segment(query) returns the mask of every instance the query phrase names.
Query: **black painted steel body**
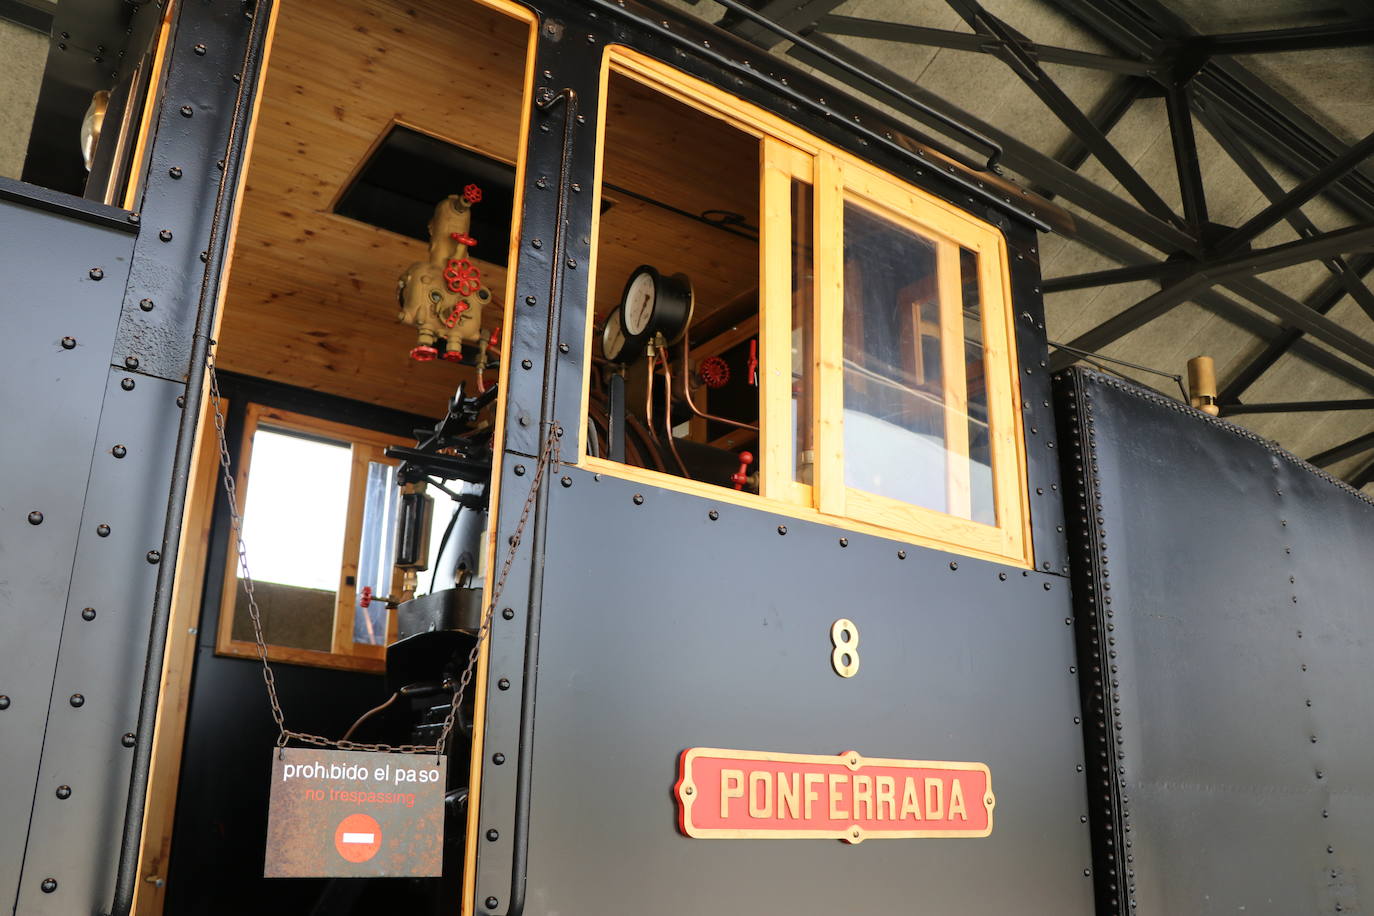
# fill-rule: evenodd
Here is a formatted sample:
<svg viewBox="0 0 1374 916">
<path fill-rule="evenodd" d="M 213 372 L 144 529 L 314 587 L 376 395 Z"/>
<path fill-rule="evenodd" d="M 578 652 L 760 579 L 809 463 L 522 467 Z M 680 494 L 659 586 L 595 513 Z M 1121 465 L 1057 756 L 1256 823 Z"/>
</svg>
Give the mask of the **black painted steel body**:
<svg viewBox="0 0 1374 916">
<path fill-rule="evenodd" d="M 165 623 L 194 419 L 182 411 L 189 375 L 199 382 L 200 364 L 192 365 L 193 327 L 209 328 L 223 248 L 212 250 L 211 221 L 229 218 L 215 198 L 233 203 L 239 152 L 227 144 L 251 18 L 237 0 L 183 5 L 172 30 L 169 71 L 154 121 L 140 215 L 8 181 L 3 189 L 3 319 L 20 380 L 0 402 L 5 428 L 17 435 L 42 435 L 44 448 L 10 452 L 5 466 L 0 577 L 13 597 L 5 603 L 0 692 L 13 698 L 0 715 L 5 774 L 14 780 L 0 836 L 0 908 L 26 914 L 110 911 L 120 842 L 134 850 L 143 798 Z M 135 881 L 134 858 L 126 854 L 120 873 L 124 902 Z M 140 703 L 145 669 L 152 687 L 151 705 Z M 220 161 L 229 177 L 227 198 L 221 190 Z M 243 101 L 250 104 L 257 81 L 248 80 Z M 181 181 L 168 175 L 173 164 L 183 166 Z M 38 526 L 24 520 L 29 512 L 42 513 Z M 215 50 L 193 54 L 195 43 Z"/>
<path fill-rule="evenodd" d="M 1076 490 L 1069 513 L 1075 537 L 1073 567 L 1089 761 L 1101 761 L 1090 776 L 1100 914 L 1357 912 L 1360 870 L 1374 855 L 1370 760 L 1374 759 L 1374 728 L 1367 714 L 1374 692 L 1368 654 L 1374 632 L 1369 610 L 1374 577 L 1369 561 L 1374 504 L 1342 483 L 1241 428 L 1117 380 L 1078 370 L 1059 380 L 1059 398 L 1074 450 L 1067 459 Z"/>
</svg>

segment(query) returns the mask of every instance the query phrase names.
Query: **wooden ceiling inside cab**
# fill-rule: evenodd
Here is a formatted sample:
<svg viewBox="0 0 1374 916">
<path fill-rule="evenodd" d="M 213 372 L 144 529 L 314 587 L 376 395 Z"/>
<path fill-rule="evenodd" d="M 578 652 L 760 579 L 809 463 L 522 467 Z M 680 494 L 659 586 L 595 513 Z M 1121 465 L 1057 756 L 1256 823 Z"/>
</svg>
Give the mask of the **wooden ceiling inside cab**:
<svg viewBox="0 0 1374 916">
<path fill-rule="evenodd" d="M 282 0 L 261 98 L 219 334 L 219 364 L 226 369 L 425 415 L 439 416 L 459 381 L 472 373 L 449 363 L 415 363 L 408 358 L 416 330 L 397 323 L 396 283 L 403 269 L 428 255 L 425 243 L 330 213 L 344 187 L 394 121 L 511 164 L 517 153 L 528 26 L 473 3 L 431 0 Z M 487 324 L 499 323 L 506 271 L 479 261 L 495 301 Z M 504 250 L 510 240 L 481 239 L 481 243 Z"/>
</svg>

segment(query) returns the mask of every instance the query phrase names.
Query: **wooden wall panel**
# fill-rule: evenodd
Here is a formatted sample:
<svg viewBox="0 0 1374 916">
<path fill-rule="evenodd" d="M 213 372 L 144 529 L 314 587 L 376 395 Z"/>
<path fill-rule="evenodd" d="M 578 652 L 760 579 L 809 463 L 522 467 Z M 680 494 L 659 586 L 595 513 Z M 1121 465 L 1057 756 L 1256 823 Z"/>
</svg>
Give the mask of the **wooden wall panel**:
<svg viewBox="0 0 1374 916">
<path fill-rule="evenodd" d="M 459 382 L 472 372 L 444 362 L 420 364 L 408 359 L 415 330 L 397 323 L 396 279 L 408 265 L 426 256 L 424 243 L 333 214 L 332 205 L 379 138 L 394 120 L 508 163 L 516 160 L 528 26 L 472 3 L 380 0 L 282 0 L 248 172 L 219 335 L 219 364 L 226 369 L 426 415 L 439 415 Z M 496 301 L 489 322 L 496 323 L 504 294 L 505 269 L 481 264 Z M 508 239 L 479 239 L 479 250 L 506 250 Z"/>
</svg>

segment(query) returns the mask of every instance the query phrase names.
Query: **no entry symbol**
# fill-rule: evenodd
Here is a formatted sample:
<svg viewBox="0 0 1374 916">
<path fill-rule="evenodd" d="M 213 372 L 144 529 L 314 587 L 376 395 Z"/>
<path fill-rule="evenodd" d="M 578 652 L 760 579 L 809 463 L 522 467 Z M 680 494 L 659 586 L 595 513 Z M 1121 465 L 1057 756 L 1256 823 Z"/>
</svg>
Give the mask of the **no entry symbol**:
<svg viewBox="0 0 1374 916">
<path fill-rule="evenodd" d="M 365 862 L 374 857 L 381 847 L 381 828 L 377 820 L 367 814 L 355 813 L 344 818 L 335 830 L 334 838 L 336 849 L 345 860 L 355 863 Z"/>
</svg>

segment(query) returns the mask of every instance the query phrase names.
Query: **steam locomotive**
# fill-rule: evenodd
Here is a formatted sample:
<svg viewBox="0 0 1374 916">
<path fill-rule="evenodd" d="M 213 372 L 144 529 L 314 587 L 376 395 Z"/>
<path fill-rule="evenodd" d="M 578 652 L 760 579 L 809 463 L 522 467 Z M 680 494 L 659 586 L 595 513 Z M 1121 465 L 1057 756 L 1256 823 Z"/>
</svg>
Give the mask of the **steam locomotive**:
<svg viewBox="0 0 1374 916">
<path fill-rule="evenodd" d="M 1358 912 L 1373 847 L 1370 499 L 1266 441 L 1173 397 L 1079 367 L 1050 375 L 1036 240 L 1072 218 L 973 159 L 721 30 L 645 0 L 181 1 L 58 7 L 51 29 L 52 106 L 68 127 L 36 132 L 24 180 L 0 179 L 9 372 L 0 417 L 13 439 L 0 480 L 0 623 L 1 903 L 12 913 L 149 913 L 818 913 L 1153 914 Z M 317 878 L 275 879 L 267 825 L 272 762 L 304 735 L 443 758 L 441 865 L 425 877 L 315 836 Z M 78 155 L 85 100 L 100 92 L 86 122 L 87 169 L 39 166 Z M 62 54 L 90 47 L 117 63 L 78 67 Z M 958 126 L 963 146 L 996 158 L 984 137 Z"/>
</svg>

